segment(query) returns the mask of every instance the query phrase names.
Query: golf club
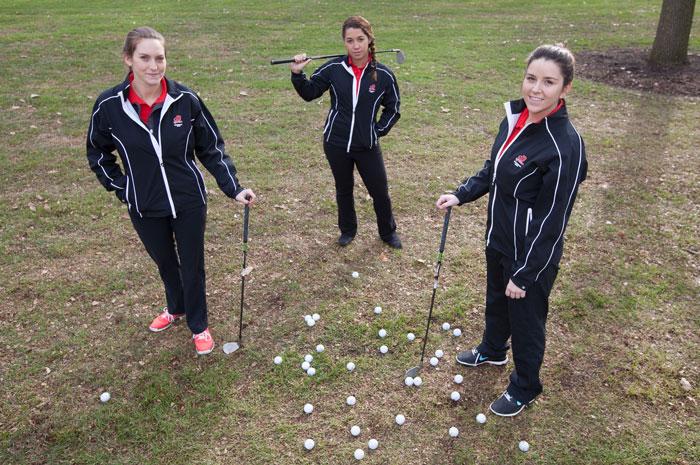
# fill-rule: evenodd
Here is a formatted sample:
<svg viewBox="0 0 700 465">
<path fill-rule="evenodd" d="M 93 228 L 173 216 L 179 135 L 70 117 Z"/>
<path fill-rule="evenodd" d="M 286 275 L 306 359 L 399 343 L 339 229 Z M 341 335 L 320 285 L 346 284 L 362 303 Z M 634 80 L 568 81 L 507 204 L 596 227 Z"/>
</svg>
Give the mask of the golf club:
<svg viewBox="0 0 700 465">
<path fill-rule="evenodd" d="M 247 260 L 248 241 L 249 219 L 249 206 L 247 203 L 244 208 L 244 218 L 243 241 L 243 268 L 241 272 L 241 291 L 240 306 L 239 327 L 238 342 L 228 342 L 223 345 L 223 352 L 228 355 L 238 350 L 242 345 L 242 324 L 244 300 L 245 276 L 251 272 L 246 266 Z"/>
<path fill-rule="evenodd" d="M 423 364 L 427 340 L 432 317 L 432 313 L 435 299 L 436 292 L 438 287 L 438 282 L 446 239 L 451 211 L 452 207 L 448 207 L 445 213 L 441 239 L 437 261 L 435 268 L 433 289 L 427 323 L 422 348 L 420 361 L 419 365 L 408 369 L 405 373 L 404 378 L 409 377 L 414 378 L 420 371 Z"/>
<path fill-rule="evenodd" d="M 399 49 L 389 49 L 385 50 L 376 51 L 375 54 L 384 53 L 396 53 L 396 60 L 398 64 L 403 64 L 405 60 L 405 54 Z M 329 55 L 312 56 L 306 58 L 314 60 L 316 59 L 337 58 L 346 56 L 348 54 L 333 54 Z M 295 62 L 294 58 L 289 59 L 272 59 L 269 63 L 273 65 Z"/>
</svg>

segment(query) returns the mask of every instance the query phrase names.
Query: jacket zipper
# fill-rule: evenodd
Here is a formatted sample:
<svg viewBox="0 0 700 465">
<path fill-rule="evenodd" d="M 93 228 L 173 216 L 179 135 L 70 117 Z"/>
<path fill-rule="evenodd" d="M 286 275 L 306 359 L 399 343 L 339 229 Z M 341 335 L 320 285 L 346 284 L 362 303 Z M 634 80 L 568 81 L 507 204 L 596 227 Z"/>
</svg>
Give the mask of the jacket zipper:
<svg viewBox="0 0 700 465">
<path fill-rule="evenodd" d="M 527 236 L 529 229 L 529 225 L 532 219 L 532 208 L 528 208 L 527 213 L 525 229 L 525 235 Z"/>
<path fill-rule="evenodd" d="M 358 81 L 351 69 L 349 71 L 353 76 L 352 94 L 353 96 L 353 105 L 351 123 L 350 131 L 348 139 L 348 143 L 347 147 L 346 152 L 349 153 L 351 145 L 353 135 L 355 119 L 355 112 L 357 103 L 359 99 L 359 92 L 362 78 L 366 69 L 367 69 L 368 64 L 366 64 L 360 76 L 360 78 Z M 355 91 L 355 85 L 357 82 L 357 91 Z"/>
</svg>

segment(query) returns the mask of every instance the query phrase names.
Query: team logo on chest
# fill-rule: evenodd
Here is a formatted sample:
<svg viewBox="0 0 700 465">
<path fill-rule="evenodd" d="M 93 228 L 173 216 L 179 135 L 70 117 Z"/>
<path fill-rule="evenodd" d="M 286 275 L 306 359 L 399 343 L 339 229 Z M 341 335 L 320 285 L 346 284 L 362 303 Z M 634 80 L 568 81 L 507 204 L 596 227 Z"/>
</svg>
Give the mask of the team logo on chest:
<svg viewBox="0 0 700 465">
<path fill-rule="evenodd" d="M 522 155 L 517 156 L 514 161 L 514 165 L 519 168 L 522 168 L 524 165 L 527 159 L 527 156 L 524 154 L 520 154 Z"/>
<path fill-rule="evenodd" d="M 376 89 L 376 83 L 375 85 L 374 83 L 370 85 L 368 89 L 369 91 L 369 93 L 375 93 Z"/>
<path fill-rule="evenodd" d="M 177 114 L 173 119 L 173 124 L 174 126 L 179 128 L 180 127 L 184 124 L 183 123 L 181 115 Z"/>
</svg>

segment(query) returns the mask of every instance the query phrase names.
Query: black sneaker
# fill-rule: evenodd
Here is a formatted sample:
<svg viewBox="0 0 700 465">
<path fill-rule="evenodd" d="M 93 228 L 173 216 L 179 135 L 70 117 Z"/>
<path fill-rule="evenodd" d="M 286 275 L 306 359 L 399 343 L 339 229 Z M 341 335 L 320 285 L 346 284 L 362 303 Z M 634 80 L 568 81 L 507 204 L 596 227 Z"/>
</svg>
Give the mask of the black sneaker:
<svg viewBox="0 0 700 465">
<path fill-rule="evenodd" d="M 351 235 L 346 233 L 342 233 L 339 237 L 337 241 L 337 243 L 341 246 L 346 246 L 352 242 L 354 238 L 354 235 Z"/>
<path fill-rule="evenodd" d="M 381 239 L 391 247 L 395 249 L 402 249 L 402 244 L 399 237 L 396 233 L 393 233 L 390 237 L 386 239 Z"/>
<path fill-rule="evenodd" d="M 501 396 L 490 404 L 489 408 L 495 415 L 506 417 L 511 417 L 517 415 L 534 401 L 534 399 L 527 403 L 520 402 L 510 395 L 506 389 Z"/>
<path fill-rule="evenodd" d="M 507 354 L 500 358 L 494 358 L 486 356 L 480 353 L 476 348 L 470 349 L 472 350 L 462 352 L 457 355 L 456 360 L 460 364 L 475 367 L 483 364 L 502 365 L 506 364 L 508 360 Z"/>
</svg>

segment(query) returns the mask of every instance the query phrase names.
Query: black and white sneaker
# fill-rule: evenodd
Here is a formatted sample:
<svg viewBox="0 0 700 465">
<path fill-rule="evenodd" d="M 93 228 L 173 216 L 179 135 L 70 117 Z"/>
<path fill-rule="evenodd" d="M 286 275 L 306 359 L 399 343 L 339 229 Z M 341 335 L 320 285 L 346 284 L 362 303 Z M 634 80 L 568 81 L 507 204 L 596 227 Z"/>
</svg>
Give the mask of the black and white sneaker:
<svg viewBox="0 0 700 465">
<path fill-rule="evenodd" d="M 534 401 L 534 399 L 527 403 L 520 402 L 510 395 L 506 389 L 501 396 L 490 404 L 489 408 L 495 415 L 506 417 L 511 417 L 517 415 Z"/>
<path fill-rule="evenodd" d="M 495 358 L 486 356 L 479 352 L 476 347 L 471 349 L 471 350 L 462 352 L 457 355 L 456 360 L 459 364 L 475 367 L 483 364 L 502 365 L 506 364 L 508 360 L 507 354 L 500 358 Z"/>
</svg>

